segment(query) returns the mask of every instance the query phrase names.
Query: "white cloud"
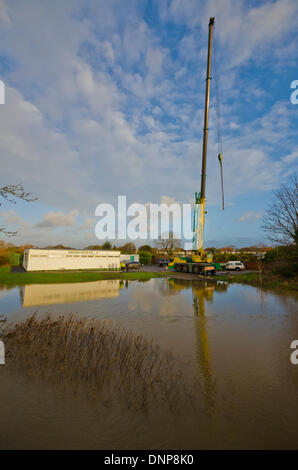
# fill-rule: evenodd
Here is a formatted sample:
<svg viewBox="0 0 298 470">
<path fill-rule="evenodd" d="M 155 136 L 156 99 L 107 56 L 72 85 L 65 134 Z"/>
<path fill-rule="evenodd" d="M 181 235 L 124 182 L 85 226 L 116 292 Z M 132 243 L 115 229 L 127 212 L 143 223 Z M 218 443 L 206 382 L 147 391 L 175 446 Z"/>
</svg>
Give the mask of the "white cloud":
<svg viewBox="0 0 298 470">
<path fill-rule="evenodd" d="M 78 211 L 75 209 L 70 212 L 71 213 L 66 214 L 61 212 L 50 212 L 44 215 L 42 220 L 36 224 L 36 227 L 44 228 L 49 227 L 61 227 L 74 226 L 75 224 L 75 218 L 78 214 Z"/>
<path fill-rule="evenodd" d="M 175 78 L 178 79 L 182 77 L 186 74 L 187 70 L 187 67 L 185 66 L 181 68 L 175 73 Z"/>
<path fill-rule="evenodd" d="M 150 48 L 147 50 L 146 59 L 146 64 L 149 70 L 152 74 L 159 74 L 161 73 L 164 60 L 165 56 L 165 52 L 161 50 L 157 49 Z"/>
<path fill-rule="evenodd" d="M 0 0 L 0 21 L 1 19 L 4 23 L 9 24 L 11 23 L 11 21 L 7 11 L 7 8 L 4 2 L 4 0 Z"/>
<path fill-rule="evenodd" d="M 296 20 L 298 9 L 298 4 L 296 0 L 286 0 L 268 1 L 260 5 L 252 7 L 244 0 L 210 0 L 206 2 L 199 2 L 195 0 L 173 0 L 159 9 L 162 18 L 165 22 L 170 20 L 187 25 L 191 28 L 200 25 L 206 32 L 209 16 L 215 16 L 216 40 L 218 39 L 230 57 L 229 66 L 238 65 L 250 59 L 257 50 L 259 55 L 264 48 L 273 45 L 278 45 L 281 38 L 296 26 Z M 183 39 L 189 46 L 193 40 L 191 36 Z M 194 55 L 195 45 L 187 48 L 190 54 Z M 278 52 L 278 47 L 270 51 L 272 55 Z"/>
<path fill-rule="evenodd" d="M 173 204 L 177 203 L 177 200 L 176 202 L 175 198 L 168 196 L 163 195 L 161 198 L 161 204 L 165 204 L 169 206 L 171 206 Z"/>
<path fill-rule="evenodd" d="M 249 211 L 249 212 L 244 213 L 241 217 L 236 220 L 239 222 L 244 222 L 248 221 L 253 222 L 258 220 L 262 218 L 264 213 L 260 212 Z"/>
<path fill-rule="evenodd" d="M 12 225 L 23 226 L 27 226 L 28 224 L 17 214 L 16 214 L 14 210 L 9 210 L 11 211 L 4 211 L 0 213 L 0 214 L 4 220 L 5 224 Z"/>
<path fill-rule="evenodd" d="M 290 164 L 298 160 L 298 150 L 292 152 L 288 155 L 283 158 L 283 162 L 288 164 L 289 162 Z"/>
<path fill-rule="evenodd" d="M 256 194 L 273 188 L 295 167 L 297 150 L 290 141 L 296 131 L 293 127 L 295 107 L 282 102 L 258 111 L 257 117 L 243 123 L 239 109 L 244 105 L 240 93 L 247 92 L 246 83 L 240 82 L 236 65 L 256 56 L 255 51 L 286 39 L 297 4 L 291 0 L 280 1 L 264 3 L 256 8 L 248 7 L 245 1 L 225 0 L 217 2 L 180 1 L 167 2 L 160 9 L 167 17 L 167 21 L 186 22 L 186 34 L 176 46 L 176 59 L 162 43 L 162 34 L 150 28 L 142 17 L 142 2 L 131 0 L 129 4 L 116 0 L 105 2 L 88 1 L 89 15 L 84 16 L 81 1 L 45 3 L 33 0 L 21 3 L 13 0 L 7 3 L 6 11 L 11 23 L 0 29 L 0 46 L 16 66 L 6 77 L 7 104 L 0 108 L 0 153 L 2 157 L 1 178 L 3 182 L 22 182 L 25 188 L 38 196 L 39 202 L 48 206 L 45 210 L 53 214 L 60 214 L 65 224 L 65 217 L 76 217 L 68 211 L 77 206 L 86 220 L 81 226 L 87 229 L 96 205 L 103 201 L 112 202 L 118 194 L 125 194 L 134 201 L 160 200 L 166 194 L 173 194 L 177 200 L 188 202 L 200 185 L 200 164 L 208 16 L 213 9 L 217 16 L 216 25 L 217 44 L 223 54 L 224 70 L 220 82 L 222 95 L 234 103 L 223 106 L 224 138 L 224 175 L 228 205 L 234 197 L 252 191 Z M 211 106 L 207 166 L 208 204 L 220 204 L 219 175 L 214 127 L 216 110 Z M 265 99 L 261 83 L 250 82 L 251 100 Z M 52 224 L 53 216 L 39 223 Z M 0 0 L 0 20 L 5 3 Z"/>
<path fill-rule="evenodd" d="M 113 65 L 115 61 L 115 56 L 112 44 L 108 41 L 104 41 L 103 44 L 104 49 L 105 53 L 106 56 L 110 64 Z"/>
<path fill-rule="evenodd" d="M 88 217 L 90 218 L 86 218 L 84 223 L 80 225 L 79 229 L 85 229 L 94 228 L 96 223 L 96 219 L 94 218 Z"/>
<path fill-rule="evenodd" d="M 6 105 L 0 109 L 0 119 L 1 137 L 0 144 L 1 154 L 5 156 L 5 163 L 2 167 L 1 181 L 13 183 L 22 181 L 27 190 L 35 194 L 44 202 L 58 206 L 62 203 L 64 207 L 73 203 L 75 199 L 79 202 L 81 197 L 87 197 L 82 195 L 82 187 L 80 181 L 84 181 L 86 177 L 86 171 L 81 167 L 78 152 L 72 149 L 67 137 L 56 129 L 51 129 L 40 111 L 33 105 L 24 99 L 19 92 L 6 86 Z"/>
</svg>

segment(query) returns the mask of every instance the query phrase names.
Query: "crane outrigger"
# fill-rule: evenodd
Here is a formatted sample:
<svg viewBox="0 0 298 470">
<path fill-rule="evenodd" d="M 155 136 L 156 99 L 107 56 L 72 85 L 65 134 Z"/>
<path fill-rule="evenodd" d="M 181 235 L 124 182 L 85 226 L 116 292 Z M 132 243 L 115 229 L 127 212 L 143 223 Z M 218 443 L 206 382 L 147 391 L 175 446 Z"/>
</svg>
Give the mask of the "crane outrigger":
<svg viewBox="0 0 298 470">
<path fill-rule="evenodd" d="M 203 136 L 202 159 L 201 182 L 201 188 L 200 193 L 195 192 L 195 198 L 193 224 L 193 254 L 190 256 L 175 258 L 168 266 L 169 269 L 175 269 L 176 271 L 191 272 L 197 274 L 210 274 L 221 267 L 213 262 L 212 254 L 205 252 L 203 248 L 205 216 L 206 188 L 206 165 L 207 153 L 208 131 L 209 108 L 210 98 L 211 66 L 213 30 L 215 18 L 210 16 L 209 25 L 206 82 L 205 99 L 204 121 Z M 222 163 L 222 153 L 218 156 L 220 164 Z"/>
</svg>

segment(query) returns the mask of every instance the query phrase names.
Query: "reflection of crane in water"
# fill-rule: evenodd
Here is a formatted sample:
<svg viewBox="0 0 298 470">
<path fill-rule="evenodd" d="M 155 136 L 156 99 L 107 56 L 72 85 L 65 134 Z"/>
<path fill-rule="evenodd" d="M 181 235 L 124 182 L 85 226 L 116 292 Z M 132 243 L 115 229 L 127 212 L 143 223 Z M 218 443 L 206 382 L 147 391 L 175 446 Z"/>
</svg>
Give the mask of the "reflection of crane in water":
<svg viewBox="0 0 298 470">
<path fill-rule="evenodd" d="M 193 288 L 193 307 L 195 315 L 194 322 L 195 320 L 195 330 L 197 341 L 196 340 L 197 348 L 197 355 L 199 367 L 199 374 L 202 374 L 203 378 L 205 395 L 208 400 L 211 400 L 214 393 L 214 383 L 212 377 L 212 370 L 209 341 L 208 338 L 207 321 L 205 309 L 205 301 L 213 301 L 213 296 L 215 288 L 215 284 L 199 288 Z"/>
<path fill-rule="evenodd" d="M 201 379 L 204 384 L 204 390 L 205 396 L 211 406 L 213 402 L 213 396 L 215 392 L 215 387 L 212 372 L 212 368 L 210 348 L 208 334 L 208 322 L 205 309 L 206 303 L 207 302 L 213 303 L 214 291 L 223 292 L 227 290 L 228 284 L 218 283 L 211 284 L 207 282 L 182 280 L 178 279 L 169 279 L 168 282 L 170 292 L 178 292 L 182 290 L 191 288 L 193 301 L 192 303 L 195 316 L 194 318 L 195 326 L 196 341 L 198 372 L 198 378 Z"/>
</svg>

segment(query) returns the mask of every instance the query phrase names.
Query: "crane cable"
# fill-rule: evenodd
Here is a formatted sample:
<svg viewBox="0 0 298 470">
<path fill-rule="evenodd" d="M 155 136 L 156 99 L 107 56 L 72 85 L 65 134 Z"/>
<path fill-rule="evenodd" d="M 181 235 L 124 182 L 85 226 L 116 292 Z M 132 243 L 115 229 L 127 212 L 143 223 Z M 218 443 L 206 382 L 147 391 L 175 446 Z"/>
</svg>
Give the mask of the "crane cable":
<svg viewBox="0 0 298 470">
<path fill-rule="evenodd" d="M 216 57 L 216 48 L 215 33 L 214 35 L 213 58 L 214 68 L 215 84 L 216 106 L 217 129 L 218 156 L 219 163 L 220 167 L 221 189 L 222 193 L 222 208 L 224 211 L 224 194 L 223 171 L 223 148 L 222 137 L 221 116 L 220 107 L 219 92 L 217 72 Z"/>
</svg>

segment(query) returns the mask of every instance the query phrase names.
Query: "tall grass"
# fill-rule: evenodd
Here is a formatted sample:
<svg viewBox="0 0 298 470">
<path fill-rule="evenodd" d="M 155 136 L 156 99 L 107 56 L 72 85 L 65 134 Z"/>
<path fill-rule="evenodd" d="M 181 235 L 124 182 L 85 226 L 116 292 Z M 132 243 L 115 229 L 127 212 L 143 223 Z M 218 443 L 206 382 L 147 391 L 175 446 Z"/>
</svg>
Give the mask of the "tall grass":
<svg viewBox="0 0 298 470">
<path fill-rule="evenodd" d="M 172 409 L 178 409 L 182 399 L 191 398 L 191 394 L 186 389 L 185 382 L 181 372 L 176 369 L 174 357 L 170 351 L 164 351 L 152 341 L 121 328 L 111 326 L 107 322 L 100 320 L 79 319 L 73 315 L 54 318 L 50 316 L 39 318 L 36 314 L 24 321 L 10 326 L 5 326 L 1 336 L 5 344 L 7 365 L 17 369 L 29 376 L 38 377 L 51 382 L 67 384 L 84 389 L 89 396 L 105 398 L 111 397 L 124 399 L 130 407 L 142 408 L 159 403 L 164 403 Z"/>
</svg>

